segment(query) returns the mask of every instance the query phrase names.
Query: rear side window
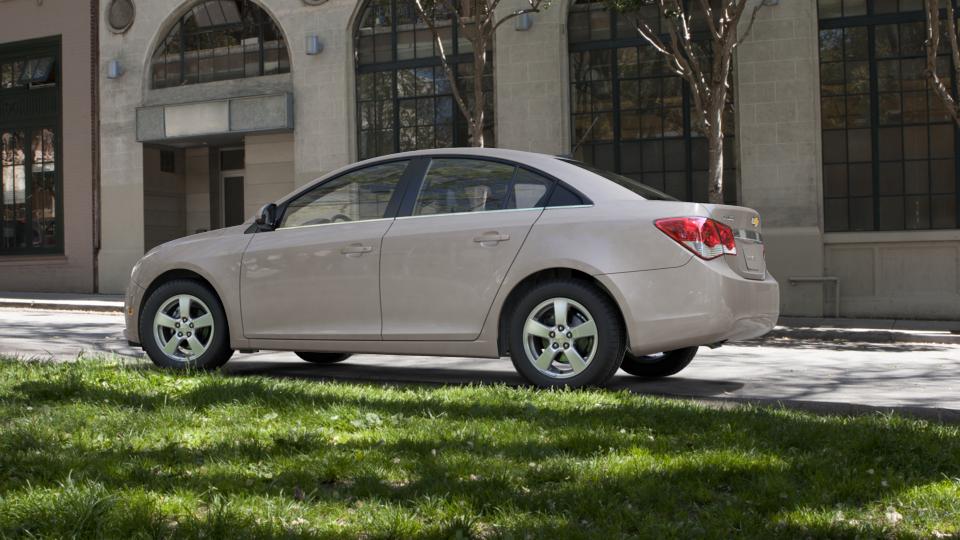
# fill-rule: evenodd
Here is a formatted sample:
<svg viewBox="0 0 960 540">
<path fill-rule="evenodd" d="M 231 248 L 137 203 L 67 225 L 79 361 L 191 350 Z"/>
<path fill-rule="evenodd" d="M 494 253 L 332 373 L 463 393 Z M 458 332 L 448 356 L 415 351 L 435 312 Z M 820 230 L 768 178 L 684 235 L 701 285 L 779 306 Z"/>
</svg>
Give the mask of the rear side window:
<svg viewBox="0 0 960 540">
<path fill-rule="evenodd" d="M 546 198 L 554 181 L 522 168 L 517 168 L 511 188 L 507 206 L 508 209 L 522 209 L 543 207 L 546 203 Z"/>
<path fill-rule="evenodd" d="M 596 168 L 579 161 L 567 159 L 561 159 L 561 161 L 571 164 L 593 173 L 619 185 L 648 200 L 677 201 L 677 199 L 667 194 L 648 186 L 637 180 L 611 172 Z"/>
<path fill-rule="evenodd" d="M 585 204 L 585 201 L 577 194 L 562 184 L 558 184 L 551 197 L 547 205 L 548 207 L 569 206 L 576 206 Z"/>
<path fill-rule="evenodd" d="M 422 185 L 415 206 L 413 215 L 428 215 L 478 212 L 504 209 L 515 167 L 497 162 L 470 159 L 450 158 L 448 159 L 433 159 Z"/>
</svg>

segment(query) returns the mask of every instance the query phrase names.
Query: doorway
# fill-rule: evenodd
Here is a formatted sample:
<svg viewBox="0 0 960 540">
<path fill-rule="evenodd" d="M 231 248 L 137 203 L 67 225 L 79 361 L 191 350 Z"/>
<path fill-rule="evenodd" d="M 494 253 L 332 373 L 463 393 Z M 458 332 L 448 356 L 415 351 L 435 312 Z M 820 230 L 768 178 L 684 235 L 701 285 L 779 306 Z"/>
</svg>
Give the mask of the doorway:
<svg viewBox="0 0 960 540">
<path fill-rule="evenodd" d="M 228 227 L 242 224 L 245 220 L 244 193 L 245 162 L 244 149 L 240 148 L 224 148 L 220 150 L 220 176 L 222 197 L 221 206 L 224 227 Z"/>
</svg>

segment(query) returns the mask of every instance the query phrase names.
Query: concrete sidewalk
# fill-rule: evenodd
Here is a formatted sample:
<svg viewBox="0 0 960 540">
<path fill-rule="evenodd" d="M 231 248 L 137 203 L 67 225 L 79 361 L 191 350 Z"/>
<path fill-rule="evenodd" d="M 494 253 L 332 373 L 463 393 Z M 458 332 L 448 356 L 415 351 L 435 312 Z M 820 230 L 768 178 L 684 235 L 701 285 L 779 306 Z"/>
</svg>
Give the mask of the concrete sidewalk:
<svg viewBox="0 0 960 540">
<path fill-rule="evenodd" d="M 960 345 L 960 321 L 941 321 L 877 319 L 781 317 L 776 328 L 760 340 L 773 343 L 779 340 L 791 340 L 828 342 L 835 341 L 867 343 L 932 343 Z M 0 292 L 0 308 L 15 308 L 63 311 L 79 311 L 113 313 L 122 314 L 124 306 L 122 295 L 49 293 Z"/>
<path fill-rule="evenodd" d="M 123 295 L 92 294 L 46 293 L 0 292 L 0 307 L 9 308 L 40 309 L 62 311 L 80 311 L 97 312 L 122 313 L 124 305 Z"/>
</svg>

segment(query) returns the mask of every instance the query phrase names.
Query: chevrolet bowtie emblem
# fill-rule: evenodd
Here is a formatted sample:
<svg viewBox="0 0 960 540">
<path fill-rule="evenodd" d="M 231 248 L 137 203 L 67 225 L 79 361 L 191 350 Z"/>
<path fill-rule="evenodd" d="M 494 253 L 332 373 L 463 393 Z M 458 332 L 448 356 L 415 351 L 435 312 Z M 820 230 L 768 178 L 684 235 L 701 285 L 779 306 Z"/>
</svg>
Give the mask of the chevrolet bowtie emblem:
<svg viewBox="0 0 960 540">
<path fill-rule="evenodd" d="M 759 217 L 755 216 L 754 216 L 751 221 L 751 222 L 754 227 L 758 227 L 760 222 Z"/>
</svg>

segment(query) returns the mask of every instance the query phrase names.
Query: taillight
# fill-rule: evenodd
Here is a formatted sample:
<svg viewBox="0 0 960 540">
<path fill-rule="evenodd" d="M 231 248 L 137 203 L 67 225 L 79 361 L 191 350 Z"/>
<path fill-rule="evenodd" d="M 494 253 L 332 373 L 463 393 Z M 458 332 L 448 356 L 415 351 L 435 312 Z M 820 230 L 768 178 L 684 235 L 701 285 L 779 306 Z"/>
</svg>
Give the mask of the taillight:
<svg viewBox="0 0 960 540">
<path fill-rule="evenodd" d="M 735 236 L 732 229 L 726 225 L 706 217 L 682 217 L 656 220 L 655 224 L 657 228 L 701 258 L 707 260 L 713 259 L 725 254 L 736 255 L 736 249 Z"/>
</svg>

